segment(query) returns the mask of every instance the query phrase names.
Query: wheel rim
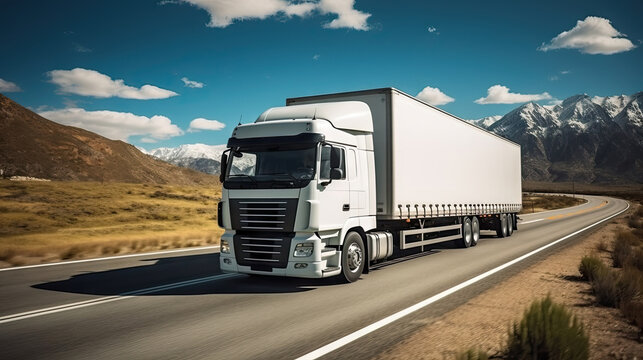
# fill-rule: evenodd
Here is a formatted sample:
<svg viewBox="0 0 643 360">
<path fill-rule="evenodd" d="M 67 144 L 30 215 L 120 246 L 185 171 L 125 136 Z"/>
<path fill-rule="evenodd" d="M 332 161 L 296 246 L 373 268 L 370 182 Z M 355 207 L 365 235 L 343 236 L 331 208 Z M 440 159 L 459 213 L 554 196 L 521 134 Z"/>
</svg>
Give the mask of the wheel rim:
<svg viewBox="0 0 643 360">
<path fill-rule="evenodd" d="M 463 238 L 466 244 L 471 244 L 472 234 L 472 229 L 471 222 L 469 221 L 465 221 L 463 228 L 463 233 L 464 231 Z"/>
<path fill-rule="evenodd" d="M 513 222 L 511 217 L 510 215 L 507 219 L 508 229 L 508 233 L 512 233 L 513 231 Z"/>
<path fill-rule="evenodd" d="M 357 243 L 352 243 L 349 247 L 347 251 L 347 264 L 350 271 L 354 273 L 358 271 L 362 263 L 363 259 L 363 252 Z"/>
<path fill-rule="evenodd" d="M 476 219 L 475 218 L 472 222 L 472 235 L 473 243 L 477 243 L 479 240 L 480 236 L 479 225 L 479 221 Z"/>
</svg>

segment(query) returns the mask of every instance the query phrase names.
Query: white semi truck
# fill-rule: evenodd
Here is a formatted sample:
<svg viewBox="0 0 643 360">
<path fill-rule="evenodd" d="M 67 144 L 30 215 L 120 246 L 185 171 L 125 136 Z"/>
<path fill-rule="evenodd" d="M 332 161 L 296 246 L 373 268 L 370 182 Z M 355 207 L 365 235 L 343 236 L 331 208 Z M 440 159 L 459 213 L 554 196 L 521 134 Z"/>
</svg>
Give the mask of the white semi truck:
<svg viewBox="0 0 643 360">
<path fill-rule="evenodd" d="M 369 90 L 286 99 L 286 106 L 267 109 L 254 123 L 239 125 L 234 129 L 222 158 L 222 200 L 219 204 L 219 225 L 226 230 L 221 238 L 220 265 L 223 272 L 313 278 L 341 276 L 348 282 L 356 281 L 374 263 L 424 250 L 429 245 L 445 241 L 455 241 L 462 247 L 476 246 L 480 238 L 480 230 L 493 230 L 501 237 L 510 236 L 516 228 L 517 214 L 522 208 L 520 145 L 475 126 L 394 88 Z"/>
</svg>

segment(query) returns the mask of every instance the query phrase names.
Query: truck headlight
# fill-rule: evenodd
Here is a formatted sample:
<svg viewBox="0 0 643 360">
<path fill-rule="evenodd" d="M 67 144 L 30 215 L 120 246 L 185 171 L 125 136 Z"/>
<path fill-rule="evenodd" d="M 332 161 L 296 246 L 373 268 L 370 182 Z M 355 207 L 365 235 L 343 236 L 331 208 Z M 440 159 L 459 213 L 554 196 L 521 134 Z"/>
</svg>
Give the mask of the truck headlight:
<svg viewBox="0 0 643 360">
<path fill-rule="evenodd" d="M 296 257 L 308 257 L 312 255 L 313 253 L 314 248 L 314 244 L 312 243 L 300 243 L 296 245 L 295 250 L 293 255 Z"/>
<path fill-rule="evenodd" d="M 220 243 L 220 253 L 229 254 L 230 252 L 230 247 L 228 241 L 222 239 Z"/>
</svg>

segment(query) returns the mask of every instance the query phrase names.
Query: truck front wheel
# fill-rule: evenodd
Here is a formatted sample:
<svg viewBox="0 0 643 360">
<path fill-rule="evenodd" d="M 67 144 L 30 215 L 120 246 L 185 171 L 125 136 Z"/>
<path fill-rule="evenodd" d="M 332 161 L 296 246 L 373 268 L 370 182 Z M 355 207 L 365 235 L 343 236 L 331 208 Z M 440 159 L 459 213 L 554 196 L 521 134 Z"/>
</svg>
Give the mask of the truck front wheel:
<svg viewBox="0 0 643 360">
<path fill-rule="evenodd" d="M 363 271 L 366 259 L 366 253 L 362 237 L 356 232 L 349 232 L 346 237 L 342 249 L 342 273 L 343 277 L 346 282 L 353 282 L 359 279 Z"/>
</svg>

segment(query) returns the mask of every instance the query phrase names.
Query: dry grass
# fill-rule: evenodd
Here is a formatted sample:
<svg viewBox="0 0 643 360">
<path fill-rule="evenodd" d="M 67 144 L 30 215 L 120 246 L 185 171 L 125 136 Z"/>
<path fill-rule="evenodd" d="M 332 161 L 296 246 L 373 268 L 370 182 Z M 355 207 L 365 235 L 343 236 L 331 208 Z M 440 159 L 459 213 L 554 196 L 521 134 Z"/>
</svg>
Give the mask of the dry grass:
<svg viewBox="0 0 643 360">
<path fill-rule="evenodd" d="M 520 214 L 526 214 L 569 207 L 579 205 L 584 203 L 587 201 L 580 197 L 575 197 L 563 195 L 551 195 L 528 193 L 523 193 L 522 203 L 523 201 L 523 208 Z"/>
<path fill-rule="evenodd" d="M 16 182 L 0 179 L 0 266 L 7 266 L 79 258 L 211 244 L 215 243 L 222 231 L 217 226 L 217 204 L 221 195 L 220 187 L 209 187 L 87 182 Z"/>
</svg>

